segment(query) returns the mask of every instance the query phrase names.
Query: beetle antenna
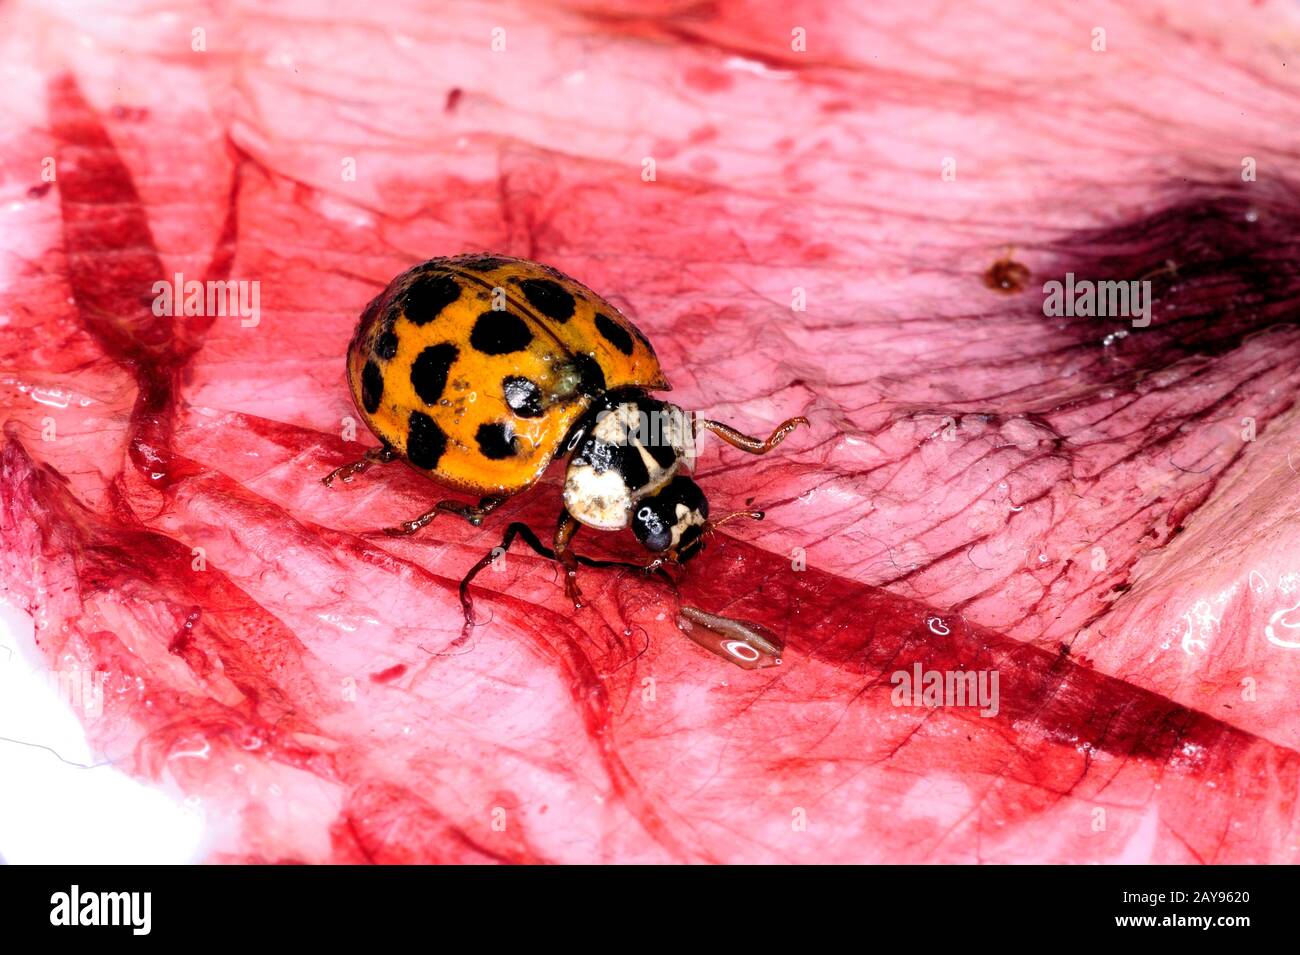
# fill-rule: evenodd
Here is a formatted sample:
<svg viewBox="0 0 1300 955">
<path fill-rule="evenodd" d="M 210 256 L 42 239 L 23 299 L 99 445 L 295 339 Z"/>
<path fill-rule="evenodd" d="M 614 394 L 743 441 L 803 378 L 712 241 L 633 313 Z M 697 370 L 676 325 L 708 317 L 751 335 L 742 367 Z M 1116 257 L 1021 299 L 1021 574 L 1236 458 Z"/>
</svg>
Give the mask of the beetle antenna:
<svg viewBox="0 0 1300 955">
<path fill-rule="evenodd" d="M 738 518 L 746 517 L 755 520 L 763 520 L 765 516 L 765 512 L 760 510 L 743 510 L 733 512 L 715 521 L 709 521 L 710 528 L 715 528 Z"/>
</svg>

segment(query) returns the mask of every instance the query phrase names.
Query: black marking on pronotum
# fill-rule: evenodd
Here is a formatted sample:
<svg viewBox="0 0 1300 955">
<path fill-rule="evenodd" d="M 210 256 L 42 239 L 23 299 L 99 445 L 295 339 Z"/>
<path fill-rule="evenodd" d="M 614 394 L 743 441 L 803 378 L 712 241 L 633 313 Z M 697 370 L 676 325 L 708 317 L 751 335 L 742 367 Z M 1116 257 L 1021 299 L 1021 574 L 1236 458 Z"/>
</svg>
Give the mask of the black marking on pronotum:
<svg viewBox="0 0 1300 955">
<path fill-rule="evenodd" d="M 669 404 L 646 395 L 639 395 L 634 399 L 637 415 L 632 435 L 648 452 L 660 468 L 667 469 L 677 461 L 677 449 L 668 441 L 678 422 L 674 419 L 682 413 Z"/>
<path fill-rule="evenodd" d="M 612 443 L 593 436 L 588 436 L 581 443 L 573 459 L 573 463 L 589 465 L 597 473 L 615 470 L 629 489 L 635 491 L 646 486 L 650 481 L 649 471 L 636 444 L 626 439 L 618 443 Z"/>
<path fill-rule="evenodd" d="M 378 365 L 373 361 L 367 361 L 364 366 L 361 377 L 363 406 L 367 413 L 374 414 L 378 409 L 382 397 L 384 381 L 382 373 Z"/>
<path fill-rule="evenodd" d="M 490 355 L 501 355 L 524 350 L 531 343 L 533 336 L 526 323 L 519 317 L 505 310 L 490 310 L 485 312 L 477 319 L 471 332 L 470 343 L 479 352 Z"/>
<path fill-rule="evenodd" d="M 627 487 L 632 490 L 636 491 L 648 485 L 650 480 L 648 469 L 637 445 L 630 442 L 619 446 L 618 469 Z"/>
<path fill-rule="evenodd" d="M 613 468 L 619 467 L 621 459 L 620 447 L 593 436 L 587 436 L 581 443 L 574 457 L 574 463 L 590 465 L 598 473 L 602 473 Z"/>
<path fill-rule="evenodd" d="M 666 426 L 661 418 L 657 419 L 651 416 L 646 424 L 652 433 L 647 435 L 643 445 L 658 465 L 662 468 L 667 469 L 677 460 L 677 450 L 665 440 L 664 433 Z"/>
<path fill-rule="evenodd" d="M 508 376 L 503 381 L 503 390 L 507 406 L 517 415 L 524 418 L 532 418 L 542 416 L 543 410 L 541 392 L 537 385 L 527 378 L 519 376 Z"/>
<path fill-rule="evenodd" d="M 609 317 L 603 314 L 597 314 L 595 320 L 596 328 L 603 338 L 625 355 L 631 355 L 634 347 L 633 336 L 624 328 Z"/>
<path fill-rule="evenodd" d="M 493 460 L 501 460 L 514 456 L 517 452 L 516 440 L 512 429 L 505 423 L 494 422 L 482 424 L 477 430 L 476 439 L 479 449 L 484 456 Z"/>
<path fill-rule="evenodd" d="M 460 297 L 461 288 L 454 278 L 444 273 L 429 273 L 416 277 L 401 298 L 401 307 L 407 319 L 418 326 L 422 326 L 436 319 L 447 306 L 453 303 Z"/>
<path fill-rule="evenodd" d="M 572 295 L 557 282 L 547 279 L 525 279 L 519 282 L 519 286 L 528 302 L 541 314 L 560 323 L 565 323 L 573 316 L 575 309 L 575 301 Z"/>
<path fill-rule="evenodd" d="M 412 411 L 409 417 L 406 451 L 406 458 L 415 466 L 431 470 L 435 469 L 447 446 L 446 435 L 433 419 L 420 411 Z"/>
<path fill-rule="evenodd" d="M 423 348 L 412 365 L 410 378 L 414 389 L 422 401 L 428 405 L 435 405 L 441 397 L 446 385 L 451 366 L 459 355 L 457 347 L 449 343 L 441 343 Z"/>
</svg>

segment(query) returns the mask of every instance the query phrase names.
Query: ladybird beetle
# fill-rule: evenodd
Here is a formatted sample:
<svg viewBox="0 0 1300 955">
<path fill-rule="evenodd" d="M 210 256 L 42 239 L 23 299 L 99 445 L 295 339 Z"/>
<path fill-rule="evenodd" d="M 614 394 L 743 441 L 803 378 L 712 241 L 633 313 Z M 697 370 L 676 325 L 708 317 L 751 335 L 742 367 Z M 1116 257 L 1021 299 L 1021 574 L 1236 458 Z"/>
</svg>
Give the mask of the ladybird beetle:
<svg viewBox="0 0 1300 955">
<path fill-rule="evenodd" d="M 481 496 L 477 506 L 448 499 L 386 533 L 413 534 L 442 512 L 460 515 L 476 526 L 507 498 L 534 485 L 558 452 L 570 453 L 563 491 L 564 508 L 550 549 L 523 525 L 511 524 L 501 546 L 473 568 L 460 587 L 469 626 L 470 611 L 466 590 L 470 579 L 521 534 L 534 550 L 564 566 L 568 596 L 581 607 L 576 566 L 629 565 L 577 556 L 569 546 L 581 526 L 614 531 L 628 527 L 654 558 L 643 570 L 687 561 L 703 548 L 703 532 L 724 521 L 708 521 L 709 505 L 699 486 L 682 472 L 692 467 L 696 432 L 704 429 L 748 453 L 767 454 L 806 418 L 789 418 L 764 439 L 747 436 L 719 422 L 697 418 L 647 393 L 671 390 L 651 343 L 619 310 L 581 283 L 546 265 L 491 253 L 434 258 L 400 274 L 365 308 L 347 351 L 347 375 L 356 408 L 382 445 L 322 479 L 326 485 L 365 471 L 372 464 L 401 459 L 437 482 Z M 737 512 L 734 516 L 762 517 L 762 512 Z"/>
</svg>

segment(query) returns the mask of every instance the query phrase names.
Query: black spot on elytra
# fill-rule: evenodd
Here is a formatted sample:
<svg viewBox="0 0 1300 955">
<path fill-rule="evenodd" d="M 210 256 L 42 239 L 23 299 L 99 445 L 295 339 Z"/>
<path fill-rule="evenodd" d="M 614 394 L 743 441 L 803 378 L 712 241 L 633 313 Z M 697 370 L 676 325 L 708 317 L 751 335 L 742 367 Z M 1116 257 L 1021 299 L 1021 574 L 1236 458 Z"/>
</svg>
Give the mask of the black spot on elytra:
<svg viewBox="0 0 1300 955">
<path fill-rule="evenodd" d="M 507 259 L 486 255 L 477 256 L 471 255 L 463 258 L 458 264 L 463 268 L 480 271 L 493 271 L 509 263 Z"/>
<path fill-rule="evenodd" d="M 428 405 L 436 404 L 441 397 L 445 388 L 451 366 L 459 355 L 457 347 L 449 343 L 442 343 L 424 348 L 413 362 L 410 375 L 412 385 L 418 396 Z"/>
<path fill-rule="evenodd" d="M 578 372 L 579 376 L 579 390 L 583 395 L 594 396 L 604 393 L 607 387 L 603 370 L 599 364 L 592 356 L 584 354 L 577 354 L 571 359 L 571 363 Z"/>
<path fill-rule="evenodd" d="M 561 323 L 567 322 L 573 315 L 575 310 L 575 301 L 572 295 L 557 282 L 547 279 L 527 279 L 520 282 L 519 286 L 529 303 L 543 315 Z"/>
<path fill-rule="evenodd" d="M 628 331 L 604 314 L 597 314 L 595 320 L 596 328 L 603 338 L 625 355 L 631 355 L 634 347 L 634 341 L 632 336 Z"/>
<path fill-rule="evenodd" d="M 507 311 L 490 310 L 483 313 L 476 321 L 470 337 L 471 346 L 480 352 L 491 355 L 501 355 L 523 350 L 529 345 L 533 337 L 532 333 L 525 322 L 517 316 Z"/>
<path fill-rule="evenodd" d="M 383 375 L 378 365 L 373 361 L 367 361 L 363 369 L 361 378 L 362 386 L 362 400 L 363 406 L 367 413 L 374 414 L 378 409 L 383 391 Z"/>
<path fill-rule="evenodd" d="M 419 276 L 412 283 L 401 298 L 401 306 L 408 320 L 420 327 L 437 318 L 445 308 L 456 301 L 461 296 L 461 288 L 454 278 L 444 273 L 432 273 Z"/>
<path fill-rule="evenodd" d="M 543 411 L 540 388 L 528 378 L 517 376 L 511 376 L 503 379 L 503 390 L 507 404 L 516 415 L 526 418 L 534 418 L 542 415 Z"/>
<path fill-rule="evenodd" d="M 639 329 L 635 324 L 629 322 L 632 332 L 635 336 L 644 346 L 652 356 L 656 356 L 655 349 L 648 339 Z"/>
<path fill-rule="evenodd" d="M 441 428 L 427 415 L 418 411 L 412 411 L 409 418 L 406 452 L 407 459 L 417 467 L 430 470 L 435 469 L 447 446 L 447 438 Z"/>
<path fill-rule="evenodd" d="M 476 440 L 482 454 L 486 457 L 493 460 L 500 460 L 514 456 L 517 452 L 513 430 L 503 423 L 485 423 L 479 427 L 476 433 Z"/>
<path fill-rule="evenodd" d="M 385 330 L 380 333 L 375 342 L 375 354 L 380 358 L 386 360 L 391 360 L 396 354 L 398 346 L 398 339 L 395 333 L 390 330 Z"/>
</svg>

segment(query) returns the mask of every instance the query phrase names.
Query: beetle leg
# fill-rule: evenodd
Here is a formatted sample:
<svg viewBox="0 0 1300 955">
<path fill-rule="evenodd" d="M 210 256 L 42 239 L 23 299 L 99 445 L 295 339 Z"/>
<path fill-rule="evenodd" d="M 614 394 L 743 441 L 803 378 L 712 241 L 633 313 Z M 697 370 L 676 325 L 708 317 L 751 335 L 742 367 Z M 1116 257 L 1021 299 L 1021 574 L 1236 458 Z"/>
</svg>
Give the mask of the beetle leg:
<svg viewBox="0 0 1300 955">
<path fill-rule="evenodd" d="M 568 548 L 570 543 L 582 525 L 566 511 L 562 511 L 554 539 L 555 559 L 564 567 L 566 594 L 573 603 L 575 610 L 582 607 L 582 595 L 577 580 L 578 556 Z"/>
<path fill-rule="evenodd" d="M 481 526 L 484 518 L 508 499 L 504 496 L 494 496 L 490 495 L 482 498 L 477 506 L 469 505 L 462 502 L 451 500 L 440 501 L 434 509 L 458 515 L 462 517 L 475 527 Z"/>
<path fill-rule="evenodd" d="M 465 622 L 461 638 L 467 637 L 474 622 L 472 601 L 469 594 L 469 585 L 478 573 L 504 555 L 513 542 L 516 536 L 521 537 L 534 552 L 547 559 L 559 561 L 563 564 L 570 559 L 573 564 L 594 567 L 619 567 L 629 569 L 649 569 L 622 561 L 593 559 L 567 550 L 567 543 L 576 534 L 576 529 L 569 532 L 565 541 L 567 558 L 561 558 L 556 551 L 545 546 L 528 526 L 518 521 L 507 526 L 500 545 L 489 552 L 474 565 L 460 582 L 459 593 Z"/>
<path fill-rule="evenodd" d="M 322 483 L 327 486 L 331 486 L 334 480 L 341 477 L 344 483 L 349 483 L 353 476 L 363 473 L 376 463 L 388 463 L 397 457 L 396 453 L 388 444 L 379 447 L 369 449 L 361 459 L 335 469 L 321 479 Z"/>
<path fill-rule="evenodd" d="M 505 497 L 489 496 L 481 499 L 477 506 L 454 500 L 444 500 L 437 503 L 434 507 L 411 520 L 403 522 L 394 527 L 384 528 L 384 533 L 390 536 L 408 536 L 415 533 L 431 522 L 440 512 L 455 514 L 464 518 L 475 526 L 480 526 L 484 517 L 501 505 L 506 499 Z"/>
<path fill-rule="evenodd" d="M 765 440 L 746 435 L 731 427 L 722 423 L 707 419 L 697 419 L 695 428 L 710 431 L 729 444 L 749 453 L 758 455 L 767 454 L 782 442 L 788 434 L 800 425 L 809 425 L 808 421 L 805 417 L 799 416 L 787 420 L 777 427 Z"/>
<path fill-rule="evenodd" d="M 555 555 L 539 541 L 535 534 L 523 523 L 515 522 L 507 526 L 500 544 L 485 555 L 472 567 L 462 579 L 459 586 L 459 593 L 464 619 L 462 638 L 467 637 L 474 623 L 473 606 L 468 590 L 470 584 L 476 575 L 507 552 L 516 536 L 522 536 L 526 543 L 538 554 L 552 560 Z"/>
<path fill-rule="evenodd" d="M 433 520 L 439 512 L 439 508 L 436 506 L 414 518 L 392 527 L 384 528 L 383 533 L 390 537 L 407 536 L 414 534 Z"/>
</svg>

